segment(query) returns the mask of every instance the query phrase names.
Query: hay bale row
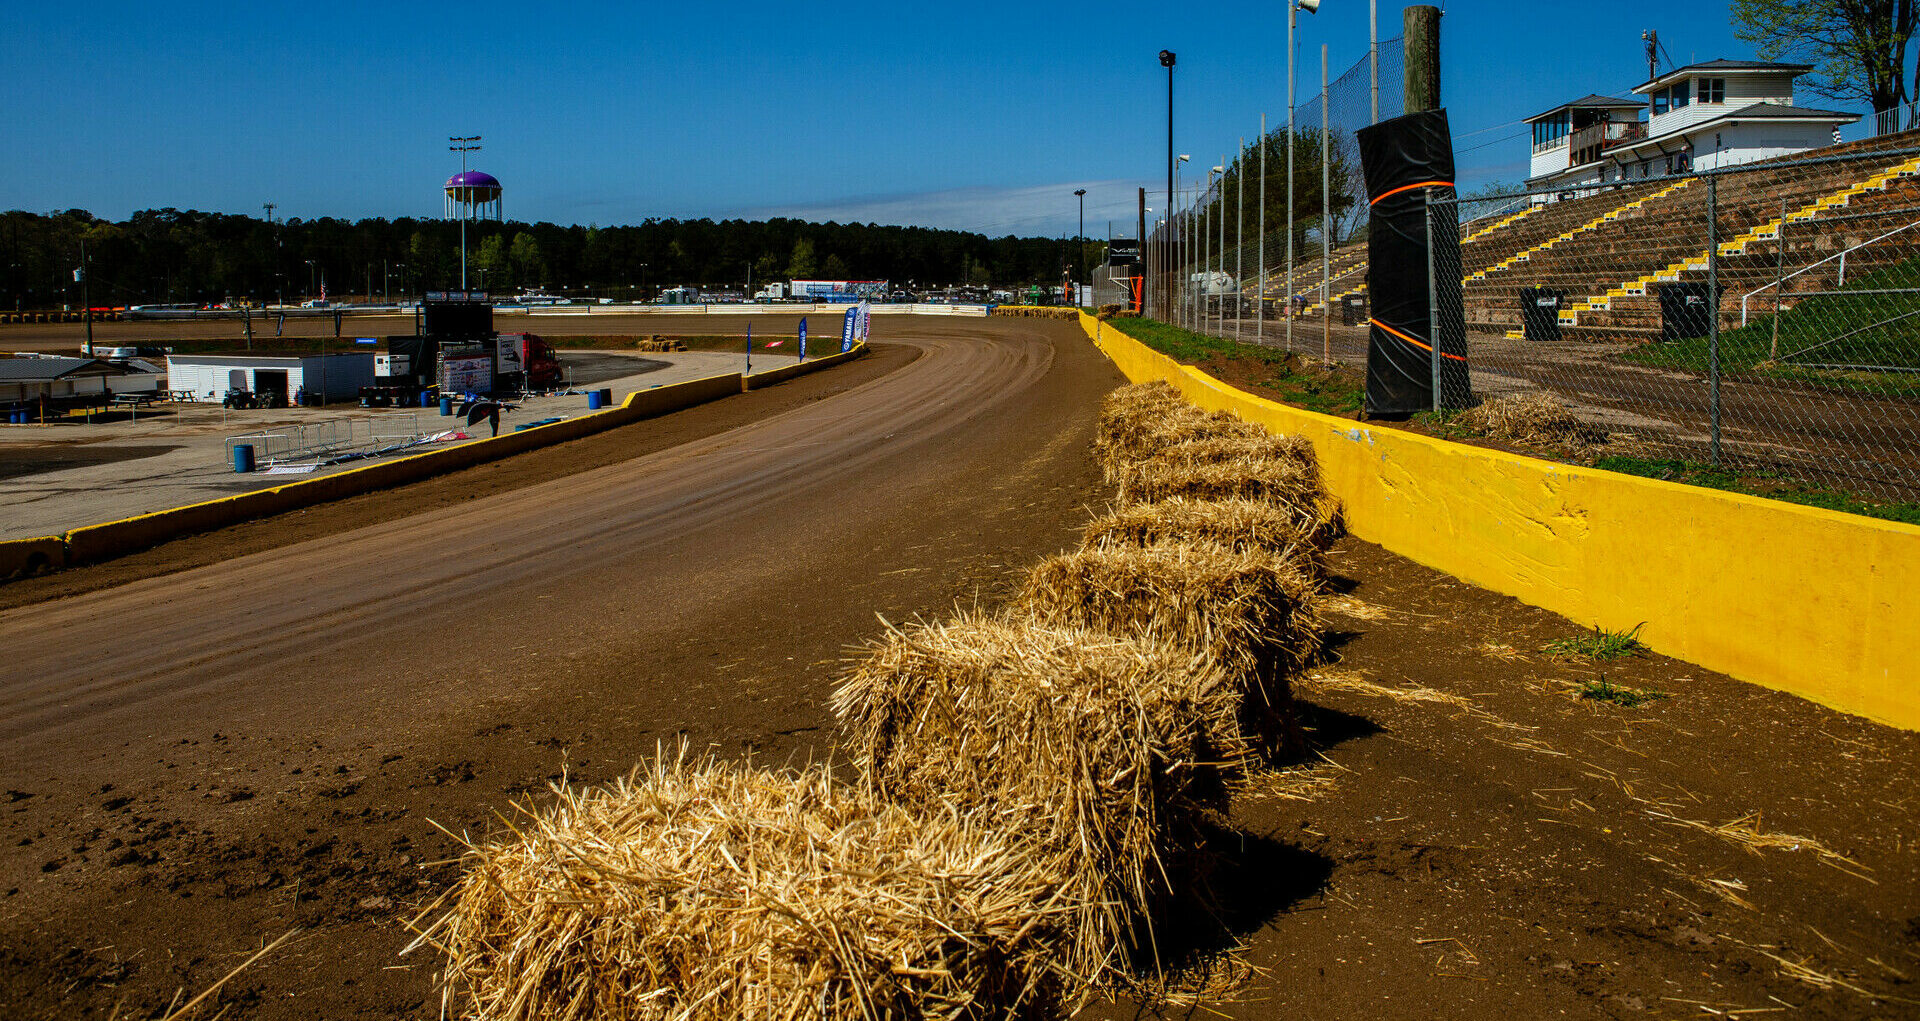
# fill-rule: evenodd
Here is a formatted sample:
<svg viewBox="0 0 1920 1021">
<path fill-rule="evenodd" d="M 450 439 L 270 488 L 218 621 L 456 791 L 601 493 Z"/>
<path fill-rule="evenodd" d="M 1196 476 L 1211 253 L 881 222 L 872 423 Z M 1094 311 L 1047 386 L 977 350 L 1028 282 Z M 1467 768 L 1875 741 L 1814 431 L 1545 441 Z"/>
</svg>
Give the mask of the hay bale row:
<svg viewBox="0 0 1920 1021">
<path fill-rule="evenodd" d="M 1253 743 L 1273 744 L 1292 678 L 1318 640 L 1313 600 L 1330 513 L 1309 449 L 1186 406 L 1168 386 L 1116 394 L 1101 415 L 1101 451 L 1127 500 L 1088 530 L 1081 548 L 1037 565 L 1007 612 L 890 629 L 855 661 L 832 696 L 858 782 L 837 785 L 823 769 L 776 773 L 663 759 L 631 781 L 598 791 L 567 792 L 508 839 L 478 848 L 452 908 L 424 936 L 449 954 L 448 983 L 465 991 L 472 1015 L 492 1018 L 953 1017 L 1053 1016 L 1077 1008 L 1094 989 L 1128 984 L 1130 969 L 1153 960 L 1155 914 L 1193 888 L 1205 863 L 1198 836 L 1249 761 Z"/>
<path fill-rule="evenodd" d="M 785 1018 L 971 1017 L 982 1008 L 1045 1017 L 1061 1013 L 1079 985 L 1057 965 L 1057 949 L 1072 918 L 1056 874 L 1018 843 L 1016 832 L 928 799 L 913 812 L 831 778 L 824 768 L 777 773 L 710 761 L 699 765 L 663 756 L 645 773 L 605 789 L 559 792 L 559 804 L 520 823 L 514 838 L 473 849 L 474 864 L 458 888 L 455 906 L 421 937 L 448 955 L 447 981 L 466 995 L 468 1016 L 506 1021 Z"/>
</svg>

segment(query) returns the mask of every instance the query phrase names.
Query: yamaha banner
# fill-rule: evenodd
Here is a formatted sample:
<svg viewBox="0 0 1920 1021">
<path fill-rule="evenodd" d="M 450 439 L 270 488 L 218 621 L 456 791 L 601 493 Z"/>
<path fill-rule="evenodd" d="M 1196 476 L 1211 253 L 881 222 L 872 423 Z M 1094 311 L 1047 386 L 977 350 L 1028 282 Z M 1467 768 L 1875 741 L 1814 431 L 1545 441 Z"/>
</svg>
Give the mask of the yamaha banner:
<svg viewBox="0 0 1920 1021">
<path fill-rule="evenodd" d="M 854 342 L 860 314 L 860 308 L 856 306 L 848 309 L 845 314 L 843 321 L 842 344 L 841 353 L 850 351 Z"/>
<path fill-rule="evenodd" d="M 1370 209 L 1368 289 L 1372 299 L 1364 408 L 1369 415 L 1408 414 L 1432 409 L 1465 407 L 1470 398 L 1453 153 L 1446 111 L 1434 110 L 1392 118 L 1356 132 Z"/>
<path fill-rule="evenodd" d="M 803 316 L 798 325 L 798 360 L 804 362 L 806 355 L 808 330 L 807 321 Z"/>
</svg>

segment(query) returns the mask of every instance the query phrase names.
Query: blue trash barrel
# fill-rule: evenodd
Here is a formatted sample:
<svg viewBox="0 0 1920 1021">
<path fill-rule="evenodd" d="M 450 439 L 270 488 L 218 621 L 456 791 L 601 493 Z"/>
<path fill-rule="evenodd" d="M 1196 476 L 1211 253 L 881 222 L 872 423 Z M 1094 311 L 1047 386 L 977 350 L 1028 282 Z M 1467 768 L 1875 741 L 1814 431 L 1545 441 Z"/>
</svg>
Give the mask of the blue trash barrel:
<svg viewBox="0 0 1920 1021">
<path fill-rule="evenodd" d="M 588 392 L 587 398 L 587 409 L 592 411 L 601 409 L 603 402 L 602 391 L 598 390 L 593 390 Z"/>
<path fill-rule="evenodd" d="M 435 397 L 434 392 L 430 391 L 423 391 L 420 395 L 419 406 L 423 407 L 432 407 L 435 401 Z"/>
<path fill-rule="evenodd" d="M 233 464 L 235 473 L 251 473 L 254 469 L 255 465 L 253 445 L 241 444 L 233 446 Z"/>
<path fill-rule="evenodd" d="M 442 396 L 439 400 L 439 412 L 441 416 L 449 416 L 453 415 L 453 405 L 451 396 Z"/>
</svg>

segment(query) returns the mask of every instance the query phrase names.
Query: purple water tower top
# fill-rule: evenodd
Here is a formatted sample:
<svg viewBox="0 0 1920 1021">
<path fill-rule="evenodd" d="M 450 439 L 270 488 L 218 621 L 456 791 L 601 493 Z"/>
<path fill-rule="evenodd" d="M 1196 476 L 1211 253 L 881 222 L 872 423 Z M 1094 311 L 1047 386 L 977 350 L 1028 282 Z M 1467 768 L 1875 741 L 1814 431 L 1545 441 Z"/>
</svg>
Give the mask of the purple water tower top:
<svg viewBox="0 0 1920 1021">
<path fill-rule="evenodd" d="M 455 175 L 448 179 L 445 187 L 449 189 L 464 188 L 501 190 L 502 186 L 498 180 L 489 174 L 475 170 L 470 170 Z"/>
</svg>

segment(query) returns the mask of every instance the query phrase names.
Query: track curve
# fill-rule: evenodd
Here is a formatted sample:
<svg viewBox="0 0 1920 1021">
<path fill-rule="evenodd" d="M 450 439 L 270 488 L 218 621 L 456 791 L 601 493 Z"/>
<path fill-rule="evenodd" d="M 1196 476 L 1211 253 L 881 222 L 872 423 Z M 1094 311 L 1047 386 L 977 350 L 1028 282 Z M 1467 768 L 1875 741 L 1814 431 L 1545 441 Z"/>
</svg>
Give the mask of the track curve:
<svg viewBox="0 0 1920 1021">
<path fill-rule="evenodd" d="M 806 754 L 828 742 L 821 696 L 841 649 L 876 630 L 875 611 L 894 619 L 1003 587 L 1008 571 L 1066 543 L 1097 491 L 1086 445 L 1098 396 L 1121 380 L 1069 323 L 902 319 L 886 339 L 922 347 L 922 358 L 858 388 L 711 437 L 488 499 L 1 614 L 0 773 L 21 796 L 5 826 L 0 882 L 12 887 L 0 940 L 49 952 L 62 943 L 201 947 L 211 958 L 293 922 L 319 926 L 330 952 L 258 971 L 259 1016 L 305 1016 L 426 1003 L 423 976 L 388 972 L 395 933 L 369 939 L 363 893 L 403 903 L 447 877 L 374 865 L 306 904 L 257 894 L 206 858 L 230 857 L 270 891 L 293 869 L 263 866 L 308 844 L 393 860 L 381 841 L 420 848 L 437 840 L 425 820 L 485 828 L 487 815 L 564 767 L 583 780 L 618 775 L 665 737 L 714 738 L 721 747 Z M 244 923 L 213 934 L 181 930 L 207 921 L 148 880 L 224 889 Z M 40 966 L 14 958 L 0 974 L 0 993 L 20 993 L 55 1017 L 70 999 L 49 1000 Z M 357 984 L 294 1010 L 266 990 L 314 984 L 314 976 L 354 975 Z M 130 984 L 160 1001 L 214 966 Z M 116 869 L 101 843 L 144 848 L 136 869 Z M 488 736 L 544 730 L 547 739 Z"/>
</svg>

